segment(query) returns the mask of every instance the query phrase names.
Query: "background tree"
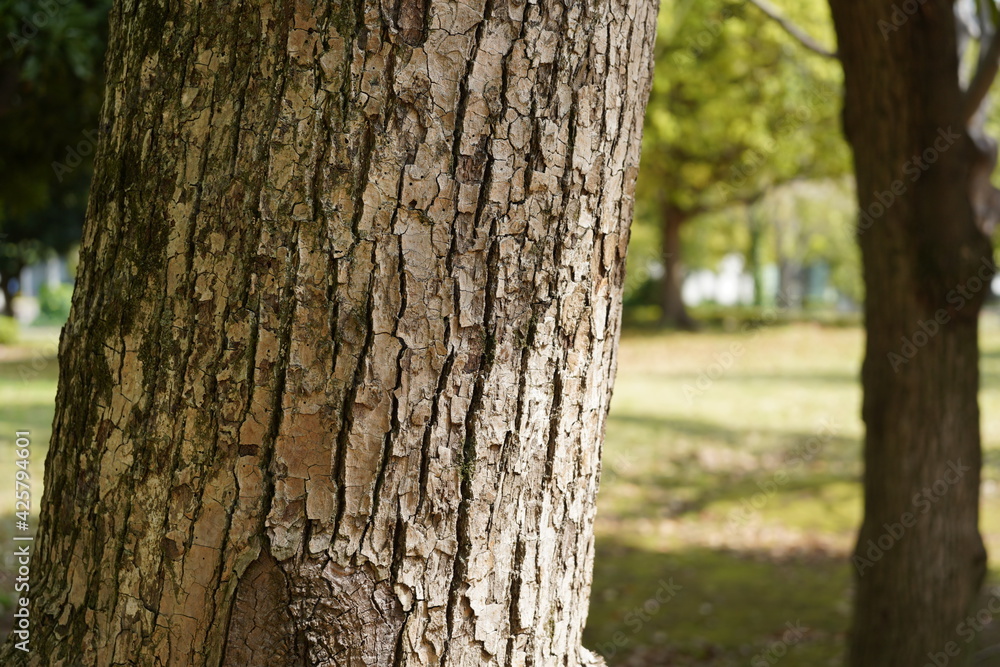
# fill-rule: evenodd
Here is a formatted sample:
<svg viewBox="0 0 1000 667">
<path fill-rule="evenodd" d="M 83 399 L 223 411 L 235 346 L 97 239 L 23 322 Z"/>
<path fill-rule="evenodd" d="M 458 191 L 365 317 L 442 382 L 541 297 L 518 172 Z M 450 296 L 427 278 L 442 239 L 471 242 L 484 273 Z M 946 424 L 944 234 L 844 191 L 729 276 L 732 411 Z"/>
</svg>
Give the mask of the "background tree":
<svg viewBox="0 0 1000 667">
<path fill-rule="evenodd" d="M 889 0 L 862 3 L 831 0 L 845 76 L 844 129 L 853 150 L 861 214 L 858 230 L 866 288 L 865 314 L 867 338 L 863 372 L 865 436 L 865 516 L 854 557 L 858 572 L 850 662 L 855 667 L 924 663 L 930 654 L 961 652 L 950 664 L 966 664 L 973 647 L 955 633 L 973 606 L 985 571 L 986 556 L 978 530 L 980 468 L 978 313 L 993 273 L 992 249 L 980 223 L 985 222 L 995 158 L 977 131 L 976 115 L 995 75 L 1000 46 L 993 28 L 982 33 L 979 66 L 963 87 L 954 2 L 927 0 L 910 14 Z M 920 518 L 879 559 L 872 559 L 870 544 L 917 514 Z M 915 494 L 946 482 L 948 488 L 929 514 L 920 517 Z"/>
<path fill-rule="evenodd" d="M 663 325 L 689 329 L 694 324 L 681 297 L 683 274 L 681 228 L 701 213 L 739 204 L 752 204 L 772 186 L 794 179 L 845 174 L 848 167 L 845 148 L 837 128 L 835 104 L 840 75 L 836 67 L 820 59 L 803 60 L 785 34 L 754 9 L 725 1 L 694 3 L 674 1 L 661 12 L 656 58 L 669 66 L 658 67 L 647 113 L 639 194 L 645 202 L 641 212 L 658 223 L 663 270 L 660 298 Z"/>
<path fill-rule="evenodd" d="M 79 239 L 89 181 L 103 82 L 99 72 L 106 40 L 106 16 L 110 0 L 50 2 L 15 0 L 0 0 L 0 25 L 5 43 L 0 52 L 0 283 L 5 297 L 4 314 L 13 315 L 11 285 L 25 266 L 39 261 L 52 252 L 63 253 Z"/>
<path fill-rule="evenodd" d="M 760 264 L 767 262 L 777 267 L 777 304 L 786 307 L 809 308 L 817 278 L 823 278 L 827 286 L 834 288 L 839 296 L 860 304 L 863 294 L 857 245 L 850 232 L 856 212 L 853 187 L 843 179 L 827 179 L 819 181 L 794 181 L 773 189 L 755 205 L 751 215 L 755 235 L 747 262 L 753 268 L 751 273 L 760 273 Z"/>
<path fill-rule="evenodd" d="M 144 0 L 115 3 L 106 69 L 109 83 L 72 312 L 62 337 L 58 396 L 32 593 L 32 653 L 25 659 L 8 642 L 1 663 L 114 665 L 579 665 L 595 660 L 579 643 L 588 605 L 599 455 L 620 322 L 623 267 L 655 29 L 655 4 L 644 0 L 473 4 L 448 0 L 395 3 L 292 2 L 166 6 Z"/>
<path fill-rule="evenodd" d="M 825 179 L 821 180 L 795 180 L 770 188 L 751 205 L 741 204 L 700 214 L 682 229 L 681 238 L 685 263 L 689 271 L 715 271 L 726 257 L 742 254 L 744 271 L 753 280 L 754 302 L 756 306 L 771 305 L 799 308 L 830 305 L 829 294 L 812 293 L 821 287 L 832 288 L 838 298 L 861 304 L 862 294 L 858 249 L 851 230 L 856 211 L 853 186 L 847 179 Z M 821 298 L 816 304 L 808 302 L 814 295 Z"/>
</svg>

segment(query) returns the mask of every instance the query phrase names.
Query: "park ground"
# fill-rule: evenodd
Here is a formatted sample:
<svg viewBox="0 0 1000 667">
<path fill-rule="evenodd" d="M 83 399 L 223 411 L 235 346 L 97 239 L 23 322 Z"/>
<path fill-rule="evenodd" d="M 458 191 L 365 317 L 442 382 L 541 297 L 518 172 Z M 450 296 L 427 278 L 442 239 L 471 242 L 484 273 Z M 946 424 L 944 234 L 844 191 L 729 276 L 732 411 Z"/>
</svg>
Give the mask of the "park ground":
<svg viewBox="0 0 1000 667">
<path fill-rule="evenodd" d="M 644 334 L 636 332 L 623 334 L 615 393 L 608 423 L 596 534 L 597 554 L 586 645 L 604 654 L 610 666 L 745 667 L 822 667 L 842 664 L 852 602 L 850 557 L 861 516 L 861 395 L 859 375 L 864 339 L 862 328 L 794 324 L 748 333 Z M 984 314 L 981 400 L 985 463 L 981 528 L 992 557 L 988 586 L 1000 585 L 1000 318 Z M 976 637 L 985 646 L 1000 641 L 996 622 Z"/>
<path fill-rule="evenodd" d="M 624 333 L 614 400 L 608 425 L 597 527 L 595 574 L 586 645 L 605 655 L 611 667 L 719 667 L 742 666 L 822 667 L 841 664 L 851 608 L 851 550 L 860 515 L 860 390 L 858 379 L 864 337 L 861 328 L 791 324 L 749 333 L 715 331 L 685 334 Z M 54 330 L 27 330 L 20 345 L 0 347 L 0 474 L 8 478 L 0 501 L 0 609 L 7 618 L 13 601 L 12 562 L 14 430 L 31 430 L 33 495 L 40 499 L 42 463 L 50 432 L 57 376 Z M 992 556 L 989 585 L 1000 585 L 1000 318 L 986 314 L 983 323 L 983 389 L 981 397 L 985 460 L 982 529 Z M 984 645 L 1000 641 L 996 622 L 976 636 Z"/>
</svg>

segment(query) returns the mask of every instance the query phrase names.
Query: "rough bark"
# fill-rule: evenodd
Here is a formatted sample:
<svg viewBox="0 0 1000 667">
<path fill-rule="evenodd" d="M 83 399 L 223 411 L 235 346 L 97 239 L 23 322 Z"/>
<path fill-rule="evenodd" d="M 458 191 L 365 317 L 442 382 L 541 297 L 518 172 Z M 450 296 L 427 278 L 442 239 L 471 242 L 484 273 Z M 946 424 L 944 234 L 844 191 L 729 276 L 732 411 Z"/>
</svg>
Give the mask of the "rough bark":
<svg viewBox="0 0 1000 667">
<path fill-rule="evenodd" d="M 73 309 L 61 342 L 60 382 L 33 590 L 34 633 L 29 657 L 5 647 L 0 663 L 43 665 L 578 665 L 591 659 L 579 645 L 588 603 L 599 457 L 620 319 L 623 269 L 657 10 L 652 0 L 310 2 L 172 3 L 120 0 L 112 11 L 106 103 Z"/>
<path fill-rule="evenodd" d="M 863 371 L 865 438 L 865 514 L 855 554 L 857 592 L 849 662 L 854 667 L 917 666 L 955 646 L 963 655 L 944 654 L 950 665 L 963 664 L 974 645 L 956 634 L 974 602 L 985 568 L 985 552 L 978 530 L 980 466 L 977 317 L 992 268 L 990 243 L 977 227 L 969 188 L 977 152 L 964 127 L 952 2 L 928 0 L 897 30 L 881 33 L 893 20 L 893 0 L 865 2 L 831 0 L 845 74 L 845 132 L 853 148 L 862 215 L 858 226 L 866 289 L 865 317 L 868 331 Z M 926 508 L 916 495 L 929 491 L 938 499 Z M 958 462 L 969 469 L 957 480 L 949 468 Z M 908 513 L 917 520 L 895 536 Z"/>
<path fill-rule="evenodd" d="M 661 212 L 661 248 L 664 271 L 660 286 L 661 326 L 683 330 L 692 330 L 696 328 L 696 322 L 689 314 L 682 296 L 683 272 L 680 230 L 686 218 L 678 209 L 668 204 L 663 204 Z"/>
</svg>

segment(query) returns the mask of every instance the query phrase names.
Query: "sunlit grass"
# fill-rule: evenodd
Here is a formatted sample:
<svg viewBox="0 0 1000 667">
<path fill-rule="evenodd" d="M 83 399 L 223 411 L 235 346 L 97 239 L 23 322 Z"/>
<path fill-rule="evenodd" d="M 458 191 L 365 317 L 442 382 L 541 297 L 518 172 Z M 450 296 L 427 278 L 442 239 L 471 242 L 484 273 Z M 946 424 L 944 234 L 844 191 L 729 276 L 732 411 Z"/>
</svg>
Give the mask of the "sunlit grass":
<svg viewBox="0 0 1000 667">
<path fill-rule="evenodd" d="M 847 560 L 861 516 L 861 395 L 859 376 L 865 334 L 860 328 L 831 328 L 802 324 L 769 328 L 758 333 L 624 334 L 607 437 L 597 527 L 598 551 L 587 644 L 605 652 L 611 665 L 746 665 L 780 639 L 787 623 L 800 621 L 810 629 L 780 660 L 784 667 L 840 665 L 850 616 L 851 570 Z M 988 464 L 984 474 L 983 531 L 992 554 L 1000 554 L 1000 358 L 1000 325 L 994 315 L 983 317 L 983 432 Z M 627 614 L 655 598 L 657 580 L 668 575 L 685 589 L 642 625 Z M 995 580 L 998 560 L 991 563 Z"/>
<path fill-rule="evenodd" d="M 58 370 L 56 357 L 58 330 L 27 330 L 23 342 L 15 347 L 0 347 L 0 475 L 5 481 L 0 487 L 11 491 L 0 496 L 0 515 L 14 512 L 13 477 L 15 470 L 14 440 L 16 432 L 30 432 L 30 482 L 34 513 L 41 498 L 44 460 L 50 438 Z"/>
<path fill-rule="evenodd" d="M 0 611 L 4 612 L 0 622 L 0 628 L 6 628 L 10 622 L 6 615 L 13 605 L 13 581 L 10 573 L 14 571 L 12 535 L 34 534 L 37 523 L 39 504 L 42 498 L 44 462 L 50 440 L 58 371 L 56 356 L 58 336 L 57 329 L 29 329 L 23 333 L 23 340 L 18 346 L 0 347 L 0 481 L 0 572 Z M 15 441 L 17 432 L 28 432 L 31 444 L 29 448 L 30 522 L 31 530 L 27 533 L 15 530 L 15 471 L 22 469 L 15 465 Z"/>
</svg>

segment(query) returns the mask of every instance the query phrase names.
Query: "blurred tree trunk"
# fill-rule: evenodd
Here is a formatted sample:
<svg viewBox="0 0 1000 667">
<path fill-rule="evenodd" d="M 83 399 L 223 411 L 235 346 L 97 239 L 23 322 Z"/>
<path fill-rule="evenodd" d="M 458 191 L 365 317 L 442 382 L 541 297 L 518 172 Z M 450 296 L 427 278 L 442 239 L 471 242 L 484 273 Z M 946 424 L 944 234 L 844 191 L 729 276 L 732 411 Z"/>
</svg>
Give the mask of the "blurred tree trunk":
<svg viewBox="0 0 1000 667">
<path fill-rule="evenodd" d="M 373 665 L 581 665 L 595 660 L 579 645 L 588 607 L 599 458 L 621 314 L 621 288 L 656 17 L 650 0 L 503 2 L 366 2 L 184 3 L 172 6 L 141 0 L 114 5 L 107 69 L 109 85 L 73 309 L 61 342 L 59 388 L 38 551 L 33 561 L 31 654 L 5 646 L 0 665 Z"/>
<path fill-rule="evenodd" d="M 687 220 L 687 216 L 678 208 L 664 202 L 661 206 L 661 246 L 663 267 L 664 271 L 661 282 L 660 296 L 661 300 L 661 326 L 684 330 L 694 330 L 697 324 L 688 312 L 682 296 L 683 279 L 682 246 L 680 236 L 680 228 Z"/>
<path fill-rule="evenodd" d="M 753 281 L 753 305 L 760 308 L 764 303 L 764 285 L 763 268 L 761 260 L 763 228 L 764 224 L 753 205 L 748 205 L 744 208 L 749 232 L 749 241 L 747 253 L 747 269 Z"/>
<path fill-rule="evenodd" d="M 20 274 L 23 266 L 17 270 L 4 275 L 0 276 L 0 289 L 2 289 L 4 300 L 2 315 L 9 317 L 15 317 L 15 312 L 13 306 L 14 299 L 17 292 L 13 288 L 13 283 L 20 280 Z"/>
<path fill-rule="evenodd" d="M 959 81 L 953 4 L 946 0 L 927 0 L 897 29 L 891 31 L 895 0 L 831 0 L 845 75 L 845 132 L 854 149 L 857 185 L 862 211 L 858 230 L 866 288 L 867 344 L 863 369 L 865 437 L 865 514 L 854 557 L 857 588 L 849 662 L 853 667 L 922 666 L 934 655 L 952 665 L 964 664 L 972 647 L 955 630 L 972 608 L 984 574 L 985 552 L 978 530 L 981 455 L 979 418 L 977 318 L 992 269 L 991 245 L 978 227 L 970 197 L 971 171 L 979 155 L 965 130 L 967 114 Z M 964 653 L 951 658 L 950 647 Z"/>
<path fill-rule="evenodd" d="M 798 308 L 801 304 L 801 281 L 800 276 L 801 266 L 797 261 L 781 254 L 778 259 L 778 294 L 776 300 L 777 305 L 784 309 Z"/>
<path fill-rule="evenodd" d="M 778 292 L 776 296 L 776 305 L 783 309 L 802 309 L 804 295 L 802 255 L 799 248 L 800 223 L 793 218 L 774 222 L 775 253 L 778 272 Z"/>
<path fill-rule="evenodd" d="M 815 264 L 809 263 L 800 263 L 798 274 L 800 294 L 800 300 L 799 307 L 803 310 L 808 310 L 812 305 L 812 288 L 814 280 L 815 268 Z"/>
</svg>

